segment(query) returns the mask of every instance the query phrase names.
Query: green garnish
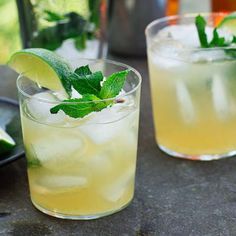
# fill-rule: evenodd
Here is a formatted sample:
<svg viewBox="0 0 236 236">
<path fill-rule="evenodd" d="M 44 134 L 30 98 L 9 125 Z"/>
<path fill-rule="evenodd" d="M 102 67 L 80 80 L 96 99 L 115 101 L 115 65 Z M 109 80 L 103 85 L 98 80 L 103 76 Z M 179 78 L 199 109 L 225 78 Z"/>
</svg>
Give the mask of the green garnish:
<svg viewBox="0 0 236 236">
<path fill-rule="evenodd" d="M 225 38 L 224 37 L 220 37 L 218 33 L 216 27 L 213 32 L 213 38 L 209 45 L 209 47 L 224 47 L 229 45 L 225 42 Z"/>
<path fill-rule="evenodd" d="M 97 112 L 109 106 L 111 106 L 116 102 L 112 100 L 105 101 L 102 99 L 107 99 L 116 97 L 119 94 L 123 87 L 127 76 L 129 72 L 129 70 L 120 71 L 111 75 L 105 80 L 103 75 L 100 71 L 92 73 L 88 65 L 76 69 L 72 75 L 69 78 L 73 87 L 82 97 L 77 99 L 69 99 L 65 100 L 60 104 L 50 109 L 51 114 L 55 114 L 62 110 L 66 114 L 71 117 L 76 118 L 82 118 L 92 112 Z"/>
<path fill-rule="evenodd" d="M 213 37 L 211 41 L 209 43 L 208 41 L 206 31 L 206 24 L 207 24 L 204 18 L 200 15 L 198 15 L 195 19 L 195 24 L 197 28 L 199 40 L 202 48 L 208 48 L 221 47 L 225 47 L 230 46 L 235 43 L 236 43 L 236 38 L 234 35 L 231 41 L 227 41 L 224 37 L 220 37 L 218 31 L 218 27 L 214 28 L 213 33 Z"/>
<path fill-rule="evenodd" d="M 113 74 L 109 76 L 105 82 L 104 82 L 100 92 L 99 95 L 99 97 L 103 99 L 112 98 L 118 95 L 121 90 L 122 89 L 126 79 L 126 77 L 129 72 L 129 70 L 124 70 L 126 71 L 121 71 Z"/>
<path fill-rule="evenodd" d="M 199 39 L 201 44 L 201 47 L 206 48 L 208 47 L 208 41 L 207 36 L 205 32 L 206 22 L 204 18 L 200 15 L 198 15 L 195 19 L 195 24 L 197 28 L 198 32 Z"/>
<path fill-rule="evenodd" d="M 60 21 L 65 19 L 67 18 L 63 15 L 58 14 L 58 13 L 47 10 L 44 10 L 44 12 L 46 16 L 44 17 L 46 21 L 47 20 L 49 22 L 55 22 Z"/>
<path fill-rule="evenodd" d="M 93 94 L 97 96 L 98 96 L 101 89 L 101 82 L 103 79 L 103 75 L 100 71 L 93 73 L 90 70 L 88 66 L 84 66 L 75 70 L 75 72 L 70 76 L 70 80 L 74 89 L 82 95 L 87 94 Z"/>
</svg>

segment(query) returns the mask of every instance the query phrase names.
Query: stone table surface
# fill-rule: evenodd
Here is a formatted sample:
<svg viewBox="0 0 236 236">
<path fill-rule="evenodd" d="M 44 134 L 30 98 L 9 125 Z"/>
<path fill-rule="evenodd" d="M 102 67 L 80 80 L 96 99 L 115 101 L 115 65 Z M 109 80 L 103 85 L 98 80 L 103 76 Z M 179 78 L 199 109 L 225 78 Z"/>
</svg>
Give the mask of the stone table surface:
<svg viewBox="0 0 236 236">
<path fill-rule="evenodd" d="M 140 125 L 135 196 L 131 204 L 124 210 L 113 215 L 92 221 L 82 221 L 62 220 L 45 215 L 34 208 L 30 201 L 27 179 L 25 157 L 0 168 L 0 235 L 26 236 L 59 235 L 86 235 L 93 236 L 97 235 L 106 236 L 133 236 L 170 235 L 183 236 L 187 235 L 196 236 L 236 235 L 236 158 L 230 158 L 218 161 L 204 162 L 181 160 L 168 156 L 158 149 L 154 139 L 154 135 L 146 59 L 116 58 L 116 60 L 125 62 L 139 70 L 143 77 L 141 105 Z M 0 96 L 16 97 L 15 79 L 16 75 L 4 67 L 0 67 Z"/>
</svg>

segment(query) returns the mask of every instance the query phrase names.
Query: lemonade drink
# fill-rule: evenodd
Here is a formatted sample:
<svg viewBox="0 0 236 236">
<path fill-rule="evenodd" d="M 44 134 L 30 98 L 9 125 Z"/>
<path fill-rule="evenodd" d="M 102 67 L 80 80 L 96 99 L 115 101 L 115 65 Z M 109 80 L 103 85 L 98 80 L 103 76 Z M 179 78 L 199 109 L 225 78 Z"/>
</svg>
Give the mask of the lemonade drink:
<svg viewBox="0 0 236 236">
<path fill-rule="evenodd" d="M 132 200 L 134 189 L 134 181 L 136 161 L 138 120 L 138 109 L 132 108 L 133 101 L 126 105 L 119 105 L 97 114 L 94 114 L 86 119 L 76 122 L 64 120 L 64 117 L 60 117 L 55 121 L 36 120 L 35 116 L 40 114 L 30 114 L 30 110 L 29 106 L 32 105 L 38 109 L 46 109 L 39 103 L 30 100 L 25 102 L 22 114 L 22 124 L 25 147 L 29 165 L 28 171 L 30 188 L 32 200 L 34 204 L 49 211 L 69 215 L 96 215 L 114 211 L 121 208 Z"/>
<path fill-rule="evenodd" d="M 163 21 L 159 23 L 159 29 L 156 33 L 152 32 L 153 38 L 148 40 L 148 50 L 149 68 L 151 84 L 152 100 L 156 139 L 160 148 L 171 155 L 193 159 L 207 160 L 216 159 L 221 157 L 235 154 L 236 146 L 236 97 L 235 93 L 236 81 L 236 60 L 226 55 L 223 49 L 200 49 L 197 32 L 192 20 L 190 16 L 189 18 L 173 19 L 173 25 L 160 29 L 169 21 Z M 208 26 L 207 31 L 208 36 L 212 34 L 212 28 Z M 177 20 L 183 21 L 182 25 L 175 25 Z"/>
<path fill-rule="evenodd" d="M 106 108 L 99 112 L 93 112 L 82 118 L 76 119 L 68 116 L 61 111 L 56 114 L 51 114 L 50 109 L 56 105 L 63 94 L 40 88 L 36 83 L 24 76 L 18 77 L 18 87 L 20 94 L 21 113 L 23 136 L 28 165 L 28 173 L 31 198 L 34 205 L 40 210 L 48 214 L 63 218 L 76 219 L 92 219 L 113 213 L 125 207 L 133 199 L 136 162 L 138 133 L 140 80 L 139 76 L 131 69 L 125 85 L 114 105 Z M 121 69 L 124 65 L 101 61 L 96 61 L 93 66 L 97 69 L 113 72 Z M 73 90 L 73 96 L 79 96 Z"/>
</svg>

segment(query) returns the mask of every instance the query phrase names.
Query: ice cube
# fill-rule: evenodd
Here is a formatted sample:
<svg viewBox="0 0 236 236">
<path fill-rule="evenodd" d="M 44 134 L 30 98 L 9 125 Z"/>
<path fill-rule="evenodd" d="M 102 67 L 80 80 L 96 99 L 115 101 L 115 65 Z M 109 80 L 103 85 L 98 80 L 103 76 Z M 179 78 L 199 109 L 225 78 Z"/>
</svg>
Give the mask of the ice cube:
<svg viewBox="0 0 236 236">
<path fill-rule="evenodd" d="M 227 92 L 224 81 L 224 77 L 222 78 L 217 74 L 216 73 L 213 77 L 212 90 L 212 97 L 215 110 L 219 119 L 224 120 L 228 117 L 229 109 L 229 99 L 227 93 Z"/>
<path fill-rule="evenodd" d="M 190 124 L 194 122 L 195 120 L 195 111 L 194 106 L 192 101 L 191 96 L 189 92 L 187 87 L 183 81 L 180 80 L 176 82 L 176 92 L 177 100 L 179 104 L 179 109 L 183 119 L 185 123 Z"/>
<path fill-rule="evenodd" d="M 105 149 L 105 147 L 103 151 L 102 149 L 102 153 L 100 153 L 90 156 L 92 157 L 87 157 L 87 160 L 85 160 L 86 164 L 86 166 L 92 173 L 96 175 L 97 174 L 101 174 L 110 173 L 108 172 L 112 170 L 112 162 L 111 157 L 108 152 L 107 154 Z"/>
<path fill-rule="evenodd" d="M 156 67 L 164 69 L 168 69 L 173 67 L 177 67 L 177 68 L 184 65 L 184 64 L 179 58 L 178 53 L 179 55 L 179 50 L 176 50 L 175 44 L 176 43 L 172 42 L 168 44 L 165 43 L 157 45 L 153 45 L 153 46 L 148 52 L 148 56 L 150 59 L 150 63 L 153 63 L 155 67 Z"/>
<path fill-rule="evenodd" d="M 208 62 L 225 59 L 226 57 L 224 50 L 220 49 L 201 49 L 200 43 L 195 25 L 191 24 L 192 25 L 177 25 L 169 26 L 160 31 L 159 32 L 154 39 L 154 43 L 150 47 L 149 54 L 152 59 L 153 63 L 164 68 L 174 67 L 179 66 L 184 62 Z M 225 37 L 228 41 L 232 40 L 232 35 L 224 31 L 219 29 L 218 31 L 220 36 Z M 209 41 L 213 38 L 213 28 L 208 26 L 206 29 L 206 33 Z"/>
<path fill-rule="evenodd" d="M 32 118 L 40 122 L 41 123 L 52 124 L 63 123 L 64 120 L 66 116 L 65 115 L 62 111 L 60 111 L 56 114 L 52 114 L 50 113 L 50 109 L 55 106 L 59 103 L 59 100 L 52 94 L 48 92 L 42 92 L 32 96 L 27 103 L 27 110 Z"/>
<path fill-rule="evenodd" d="M 182 47 L 189 48 L 195 48 L 200 47 L 200 42 L 198 37 L 198 33 L 195 24 L 185 24 L 181 25 L 173 25 L 166 27 L 158 32 L 158 33 L 155 40 L 157 41 L 162 40 L 167 40 L 167 39 L 179 42 L 182 46 Z M 209 40 L 212 38 L 213 31 L 213 27 L 206 26 L 206 33 Z"/>
<path fill-rule="evenodd" d="M 44 175 L 40 178 L 36 180 L 36 182 L 31 186 L 35 189 L 34 190 L 42 194 L 56 194 L 64 192 L 69 191 L 74 188 L 81 188 L 86 186 L 88 182 L 86 178 L 82 176 L 68 176 L 49 174 L 51 175 Z"/>
<path fill-rule="evenodd" d="M 87 120 L 85 124 L 83 124 L 80 128 L 81 131 L 89 137 L 94 143 L 98 144 L 102 144 L 112 140 L 113 139 L 122 132 L 124 132 L 128 129 L 131 124 L 127 120 L 127 119 L 133 111 L 134 107 L 134 104 L 127 104 L 127 107 L 123 104 L 116 104 L 111 107 L 109 107 L 105 109 L 100 112 L 95 112 L 90 115 Z"/>
<path fill-rule="evenodd" d="M 86 43 L 86 49 L 78 51 L 75 46 L 75 44 L 74 40 L 70 39 L 64 41 L 61 47 L 56 50 L 56 53 L 64 57 L 65 58 L 71 60 L 71 61 L 71 65 L 73 68 L 77 68 L 79 63 L 76 59 L 81 58 L 92 58 L 96 59 L 98 55 L 99 44 L 99 40 L 96 39 L 92 40 L 88 40 Z M 76 60 L 72 60 L 70 59 L 74 59 Z"/>
<path fill-rule="evenodd" d="M 135 174 L 135 166 L 131 166 L 124 171 L 124 172 L 108 185 L 104 185 L 101 190 L 101 193 L 103 197 L 107 200 L 111 202 L 115 202 L 119 200 L 128 189 L 129 188 L 132 186 L 134 180 Z"/>
<path fill-rule="evenodd" d="M 226 57 L 225 51 L 221 49 L 216 49 L 212 50 L 210 49 L 204 50 L 204 49 L 200 51 L 193 51 L 190 58 L 189 57 L 189 61 L 194 62 L 200 62 L 200 63 L 204 62 L 208 62 L 224 60 Z"/>
<path fill-rule="evenodd" d="M 50 128 L 48 128 L 48 133 L 44 132 L 44 135 L 39 136 L 29 145 L 31 145 L 29 149 L 33 151 L 33 155 L 40 161 L 42 165 L 46 167 L 51 169 L 64 168 L 67 166 L 72 166 L 78 162 L 81 157 L 83 157 L 87 149 L 87 144 L 83 136 L 76 131 L 75 133 L 71 132 L 66 133 L 62 130 L 61 132 L 53 130 L 50 131 Z M 57 129 L 59 128 L 54 128 Z"/>
</svg>

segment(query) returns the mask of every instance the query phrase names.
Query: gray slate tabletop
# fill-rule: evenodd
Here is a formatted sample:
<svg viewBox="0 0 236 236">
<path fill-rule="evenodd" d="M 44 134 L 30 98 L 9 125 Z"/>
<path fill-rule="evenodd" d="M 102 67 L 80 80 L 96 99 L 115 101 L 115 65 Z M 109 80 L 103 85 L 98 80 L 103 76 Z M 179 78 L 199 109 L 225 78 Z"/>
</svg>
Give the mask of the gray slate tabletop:
<svg viewBox="0 0 236 236">
<path fill-rule="evenodd" d="M 100 236 L 150 236 L 154 235 L 183 236 L 187 235 L 196 236 L 236 235 L 236 158 L 230 158 L 222 160 L 209 162 L 201 162 L 182 160 L 170 157 L 159 150 L 155 142 L 154 136 L 147 67 L 146 59 L 117 58 L 115 60 L 124 62 L 136 68 L 143 76 L 140 122 L 138 154 L 135 196 L 132 203 L 124 210 L 113 215 L 92 221 L 77 221 L 56 219 L 40 212 L 33 207 L 30 201 L 27 179 L 25 157 L 0 168 L 0 235 L 27 236 L 57 235 Z M 15 78 L 16 74 L 3 67 L 0 67 L 0 96 L 5 96 L 16 98 Z"/>
</svg>

